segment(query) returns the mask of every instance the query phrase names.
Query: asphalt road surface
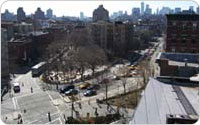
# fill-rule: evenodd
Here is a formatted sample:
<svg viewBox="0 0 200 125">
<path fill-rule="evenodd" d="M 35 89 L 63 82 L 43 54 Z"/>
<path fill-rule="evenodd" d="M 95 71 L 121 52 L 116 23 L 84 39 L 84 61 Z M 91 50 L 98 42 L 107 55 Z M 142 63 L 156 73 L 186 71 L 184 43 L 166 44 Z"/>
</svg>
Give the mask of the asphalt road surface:
<svg viewBox="0 0 200 125">
<path fill-rule="evenodd" d="M 3 122 L 10 124 L 15 124 L 18 122 L 17 118 L 19 113 L 22 115 L 23 123 L 26 124 L 49 124 L 47 123 L 55 124 L 59 124 L 64 123 L 64 114 L 66 118 L 71 115 L 71 104 L 69 98 L 67 101 L 67 97 L 63 96 L 56 91 L 56 86 L 46 85 L 49 89 L 45 91 L 43 89 L 44 85 L 39 78 L 32 78 L 31 71 L 25 74 L 18 75 L 12 82 L 20 82 L 21 93 L 15 93 L 12 91 L 4 96 L 1 105 L 1 117 Z M 100 90 L 98 90 L 96 96 L 87 97 L 83 96 L 84 89 L 78 96 L 80 100 L 77 102 L 81 102 L 84 107 L 84 110 L 78 109 L 77 110 L 82 113 L 80 114 L 85 116 L 88 112 L 94 115 L 94 108 L 97 107 L 96 103 L 96 99 L 101 99 L 105 98 L 105 87 L 106 86 L 102 85 Z M 108 95 L 113 96 L 124 92 L 121 80 L 112 80 L 108 87 Z M 128 78 L 126 87 L 127 91 L 131 91 L 137 87 L 137 80 L 142 78 L 135 77 L 131 77 L 133 78 Z M 107 113 L 106 108 L 99 108 L 100 114 L 104 115 Z M 114 76 L 111 72 L 106 75 L 111 78 Z M 50 111 L 51 121 L 49 121 L 48 114 Z M 91 80 L 92 83 L 98 82 L 95 80 Z M 82 83 L 76 83 L 76 86 L 80 85 Z M 75 107 L 79 107 L 78 104 L 75 103 Z M 116 70 L 114 66 L 112 70 Z M 31 87 L 33 91 L 31 93 Z M 93 104 L 88 104 L 90 102 Z M 129 113 L 132 115 L 132 112 Z M 104 105 L 101 106 L 104 107 Z"/>
</svg>

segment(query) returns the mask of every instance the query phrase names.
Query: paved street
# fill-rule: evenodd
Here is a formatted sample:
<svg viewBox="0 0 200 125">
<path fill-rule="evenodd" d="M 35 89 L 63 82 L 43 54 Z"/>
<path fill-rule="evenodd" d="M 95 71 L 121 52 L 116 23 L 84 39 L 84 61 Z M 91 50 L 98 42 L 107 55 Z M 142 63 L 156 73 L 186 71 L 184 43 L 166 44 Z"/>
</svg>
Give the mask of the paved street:
<svg viewBox="0 0 200 125">
<path fill-rule="evenodd" d="M 5 95 L 1 104 L 2 114 L 1 116 L 3 121 L 7 123 L 11 123 L 16 124 L 17 122 L 17 118 L 18 114 L 21 114 L 23 119 L 23 123 L 30 124 L 44 124 L 48 123 L 55 124 L 59 124 L 64 123 L 65 119 L 64 118 L 71 116 L 71 100 L 66 96 L 64 96 L 57 92 L 56 85 L 47 85 L 41 82 L 40 78 L 32 78 L 31 72 L 30 70 L 27 74 L 18 75 L 12 82 L 20 82 L 21 92 L 19 93 L 14 93 L 13 90 Z M 80 99 L 74 103 L 75 110 L 77 110 L 73 112 L 74 117 L 79 117 L 77 111 L 81 117 L 86 117 L 88 112 L 91 116 L 95 116 L 94 112 L 97 107 L 99 115 L 105 115 L 110 113 L 114 113 L 117 107 L 113 106 L 112 110 L 107 111 L 107 105 L 102 104 L 100 105 L 96 104 L 96 99 L 101 99 L 105 98 L 106 91 L 105 85 L 101 85 L 101 89 L 97 91 L 97 95 L 89 97 L 85 97 L 82 93 L 86 90 L 80 90 L 80 93 L 76 96 Z M 108 98 L 123 93 L 124 89 L 121 80 L 112 80 L 108 85 Z M 126 91 L 128 92 L 140 87 L 141 85 L 137 86 L 137 82 L 143 79 L 140 77 L 127 77 Z M 151 58 L 151 62 L 154 63 L 157 55 L 161 48 L 162 44 L 162 39 L 160 39 L 160 44 Z M 113 78 L 112 72 L 116 71 L 117 67 L 120 67 L 121 63 L 120 65 L 116 65 L 111 68 L 109 73 L 105 74 L 107 78 Z M 134 110 L 128 109 L 126 110 L 120 109 L 120 112 L 128 116 L 125 117 L 131 117 Z M 96 78 L 88 81 L 96 84 Z M 48 116 L 48 112 L 50 112 L 51 122 L 49 122 Z M 76 88 L 83 83 L 75 83 Z M 44 85 L 47 89 L 44 91 L 43 89 Z M 31 87 L 34 90 L 31 93 Z M 79 104 L 79 103 L 81 103 L 81 108 Z M 138 60 L 139 62 L 142 58 Z M 124 64 L 127 65 L 129 64 Z"/>
<path fill-rule="evenodd" d="M 47 115 L 48 112 L 52 113 L 51 114 L 51 123 L 64 123 L 64 119 L 63 117 L 65 113 L 65 117 L 71 116 L 71 104 L 69 98 L 67 103 L 66 101 L 65 101 L 67 97 L 62 97 L 59 93 L 54 90 L 43 91 L 41 88 L 41 84 L 40 79 L 31 77 L 31 71 L 26 74 L 21 76 L 18 76 L 14 81 L 20 83 L 21 91 L 20 93 L 16 93 L 12 92 L 13 96 L 14 97 L 10 97 L 9 94 L 6 95 L 1 105 L 2 107 L 2 119 L 7 123 L 17 123 L 17 118 L 18 114 L 21 114 L 23 118 L 23 122 L 29 124 L 29 123 L 34 124 L 41 124 L 48 123 L 49 121 Z M 88 97 L 83 96 L 83 93 L 80 94 L 81 99 L 80 101 L 84 110 L 77 108 L 81 116 L 85 116 L 85 118 L 88 111 L 93 117 L 94 115 L 94 110 L 97 106 L 99 113 L 99 115 L 105 115 L 109 113 L 107 110 L 107 106 L 102 104 L 100 107 L 96 104 L 96 99 L 104 98 L 105 96 L 105 88 L 106 87 L 102 86 L 102 89 L 98 91 L 97 95 L 96 96 Z M 109 88 L 108 96 L 110 97 L 123 92 L 123 88 L 121 82 L 117 81 L 109 84 L 108 90 Z M 127 84 L 127 88 L 131 88 L 132 84 L 135 82 L 131 81 L 136 78 L 133 78 L 128 80 Z M 75 103 L 75 107 L 79 107 L 78 104 Z M 33 93 L 31 93 L 31 86 L 33 89 Z M 132 110 L 131 109 L 130 114 L 131 115 L 132 114 Z M 89 104 L 88 102 L 90 102 L 90 106 Z"/>
</svg>

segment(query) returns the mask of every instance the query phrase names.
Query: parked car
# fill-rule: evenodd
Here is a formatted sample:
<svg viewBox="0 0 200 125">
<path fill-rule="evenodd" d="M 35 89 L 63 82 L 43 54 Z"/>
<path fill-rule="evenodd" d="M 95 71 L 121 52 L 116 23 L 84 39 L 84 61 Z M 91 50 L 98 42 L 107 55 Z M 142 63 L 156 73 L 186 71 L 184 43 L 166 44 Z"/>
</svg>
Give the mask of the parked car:
<svg viewBox="0 0 200 125">
<path fill-rule="evenodd" d="M 96 90 L 100 89 L 100 85 L 98 84 L 93 84 L 86 89 L 88 90 Z"/>
<path fill-rule="evenodd" d="M 89 96 L 96 95 L 96 91 L 94 90 L 86 90 L 86 93 L 85 91 L 84 96 Z"/>
<path fill-rule="evenodd" d="M 64 87 L 63 87 L 58 91 L 63 94 L 66 93 L 64 92 L 71 90 L 69 89 L 74 89 L 76 87 L 73 85 L 69 85 Z"/>
<path fill-rule="evenodd" d="M 120 78 L 121 77 L 117 76 L 116 75 L 115 80 L 120 80 Z"/>
<path fill-rule="evenodd" d="M 20 92 L 20 84 L 16 82 L 14 83 L 13 84 L 13 89 L 15 93 Z"/>
<path fill-rule="evenodd" d="M 91 84 L 88 82 L 86 82 L 82 84 L 78 87 L 81 89 L 87 89 Z"/>
<path fill-rule="evenodd" d="M 67 96 L 71 95 L 75 95 L 78 94 L 78 90 L 74 89 L 71 89 L 67 91 L 66 90 L 65 95 L 69 95 Z"/>
</svg>

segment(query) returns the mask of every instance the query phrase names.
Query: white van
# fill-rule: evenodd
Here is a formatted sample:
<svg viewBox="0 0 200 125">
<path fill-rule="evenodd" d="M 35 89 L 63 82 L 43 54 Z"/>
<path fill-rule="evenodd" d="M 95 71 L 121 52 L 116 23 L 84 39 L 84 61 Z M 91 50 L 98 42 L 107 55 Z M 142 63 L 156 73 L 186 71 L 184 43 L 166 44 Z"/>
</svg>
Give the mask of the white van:
<svg viewBox="0 0 200 125">
<path fill-rule="evenodd" d="M 14 82 L 16 83 L 13 83 L 13 89 L 15 93 L 20 92 L 20 84 L 18 82 Z"/>
</svg>

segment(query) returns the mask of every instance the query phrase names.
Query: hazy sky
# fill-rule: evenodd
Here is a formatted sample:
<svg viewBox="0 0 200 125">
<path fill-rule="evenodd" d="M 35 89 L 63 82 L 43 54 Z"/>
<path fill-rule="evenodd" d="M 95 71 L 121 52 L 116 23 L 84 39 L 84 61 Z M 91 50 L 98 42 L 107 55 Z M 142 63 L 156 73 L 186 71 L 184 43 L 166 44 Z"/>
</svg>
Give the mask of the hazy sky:
<svg viewBox="0 0 200 125">
<path fill-rule="evenodd" d="M 109 15 L 113 14 L 112 13 L 120 10 L 125 11 L 125 10 L 130 14 L 133 7 L 141 7 L 141 3 L 142 1 L 55 1 L 7 1 L 2 5 L 1 9 L 1 13 L 2 13 L 7 9 L 11 12 L 16 13 L 18 7 L 23 7 L 26 14 L 29 14 L 34 13 L 37 8 L 37 7 L 41 7 L 42 10 L 46 12 L 48 8 L 54 9 L 53 10 L 54 15 L 59 16 L 79 16 L 81 11 L 84 12 L 85 17 L 86 16 L 92 16 L 92 13 L 94 9 L 95 9 L 101 4 L 109 11 Z M 143 1 L 145 3 L 145 7 L 148 3 L 153 10 L 154 13 L 158 7 L 160 10 L 163 6 L 167 6 L 173 9 L 176 7 L 181 7 L 183 11 L 183 9 L 188 9 L 190 5 L 191 6 L 194 6 L 194 10 L 196 11 L 197 3 L 196 3 L 192 1 L 176 1 L 173 0 L 169 1 Z"/>
</svg>

